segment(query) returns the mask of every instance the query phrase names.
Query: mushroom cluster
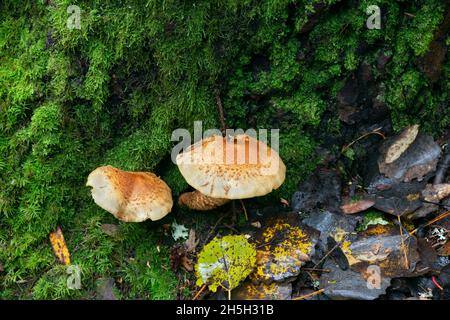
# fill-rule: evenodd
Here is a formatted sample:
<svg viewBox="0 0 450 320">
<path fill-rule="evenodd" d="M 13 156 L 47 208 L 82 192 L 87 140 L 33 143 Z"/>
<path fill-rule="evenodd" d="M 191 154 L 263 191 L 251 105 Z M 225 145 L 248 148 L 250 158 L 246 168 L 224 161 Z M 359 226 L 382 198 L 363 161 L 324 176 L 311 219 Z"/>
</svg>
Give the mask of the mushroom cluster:
<svg viewBox="0 0 450 320">
<path fill-rule="evenodd" d="M 179 198 L 179 204 L 194 210 L 211 210 L 228 202 L 233 199 L 243 199 L 266 195 L 284 183 L 286 168 L 277 152 L 262 142 L 250 136 L 242 134 L 231 137 L 213 136 L 204 139 L 192 145 L 177 156 L 177 165 L 182 175 L 195 191 L 181 194 Z M 117 219 L 127 222 L 141 222 L 149 219 L 153 221 L 161 219 L 171 211 L 173 204 L 171 190 L 165 182 L 151 172 L 134 172 L 124 171 L 108 165 L 97 168 L 88 176 L 86 185 L 92 187 L 92 197 L 97 205 L 114 215 Z"/>
</svg>

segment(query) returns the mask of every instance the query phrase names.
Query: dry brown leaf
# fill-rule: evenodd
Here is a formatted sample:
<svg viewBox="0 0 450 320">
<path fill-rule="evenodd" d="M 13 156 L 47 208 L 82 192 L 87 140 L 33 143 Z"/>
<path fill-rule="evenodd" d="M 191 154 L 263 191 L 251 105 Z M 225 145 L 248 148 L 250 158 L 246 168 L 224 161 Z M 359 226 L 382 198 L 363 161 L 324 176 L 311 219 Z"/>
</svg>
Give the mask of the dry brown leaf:
<svg viewBox="0 0 450 320">
<path fill-rule="evenodd" d="M 56 231 L 50 233 L 50 236 L 49 236 L 52 247 L 55 255 L 61 263 L 65 265 L 69 265 L 71 264 L 70 259 L 70 254 L 66 244 L 64 238 L 61 228 L 58 226 L 56 230 Z"/>
</svg>

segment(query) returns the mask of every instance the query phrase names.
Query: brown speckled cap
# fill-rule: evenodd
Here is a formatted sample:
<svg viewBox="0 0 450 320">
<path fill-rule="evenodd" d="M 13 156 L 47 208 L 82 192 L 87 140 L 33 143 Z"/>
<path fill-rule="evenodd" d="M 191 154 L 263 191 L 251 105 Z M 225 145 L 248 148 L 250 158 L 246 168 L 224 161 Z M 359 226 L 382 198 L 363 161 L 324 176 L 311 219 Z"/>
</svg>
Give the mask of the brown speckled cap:
<svg viewBox="0 0 450 320">
<path fill-rule="evenodd" d="M 111 166 L 101 166 L 89 174 L 86 186 L 92 187 L 92 196 L 96 204 L 107 211 L 111 213 L 118 219 L 127 222 L 140 222 L 148 219 L 155 220 L 159 220 L 168 214 L 171 210 L 173 203 L 171 191 L 165 182 L 152 173 L 148 172 L 129 172 L 118 169 Z"/>
<path fill-rule="evenodd" d="M 177 156 L 177 165 L 182 175 L 190 185 L 203 194 L 214 198 L 235 199 L 245 199 L 265 195 L 276 189 L 284 182 L 286 167 L 276 151 L 272 149 L 262 142 L 245 134 L 241 134 L 232 137 L 212 136 L 204 139 L 192 145 L 183 152 Z"/>
</svg>

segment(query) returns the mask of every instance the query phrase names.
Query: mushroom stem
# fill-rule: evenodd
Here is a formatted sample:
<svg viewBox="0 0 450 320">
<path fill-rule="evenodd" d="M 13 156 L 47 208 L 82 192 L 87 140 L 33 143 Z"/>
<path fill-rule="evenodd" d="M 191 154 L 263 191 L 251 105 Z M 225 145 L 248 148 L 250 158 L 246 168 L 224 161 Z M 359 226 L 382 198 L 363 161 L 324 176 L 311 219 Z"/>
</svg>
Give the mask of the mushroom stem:
<svg viewBox="0 0 450 320">
<path fill-rule="evenodd" d="M 203 194 L 196 190 L 192 192 L 185 192 L 179 196 L 178 204 L 181 206 L 185 206 L 193 210 L 205 211 L 214 209 L 225 204 L 230 201 L 229 199 L 217 198 L 210 197 Z"/>
</svg>

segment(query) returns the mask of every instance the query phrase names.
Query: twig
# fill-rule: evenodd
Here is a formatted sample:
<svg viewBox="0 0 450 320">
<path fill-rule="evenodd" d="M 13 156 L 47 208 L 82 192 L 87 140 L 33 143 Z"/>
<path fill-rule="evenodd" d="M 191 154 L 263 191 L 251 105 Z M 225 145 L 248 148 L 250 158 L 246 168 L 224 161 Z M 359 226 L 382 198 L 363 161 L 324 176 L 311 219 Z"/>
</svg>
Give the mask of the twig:
<svg viewBox="0 0 450 320">
<path fill-rule="evenodd" d="M 321 290 L 318 290 L 309 294 L 308 294 L 301 296 L 293 298 L 291 299 L 294 300 L 300 300 L 310 297 L 320 294 L 324 292 L 324 289 L 319 289 Z"/>
<path fill-rule="evenodd" d="M 372 134 L 376 134 L 381 136 L 384 140 L 386 138 L 384 134 L 378 131 L 382 129 L 382 127 L 378 127 L 380 128 L 375 129 L 372 131 L 365 134 L 364 134 L 343 147 L 341 151 L 341 153 L 345 152 L 345 151 L 358 141 Z"/>
<path fill-rule="evenodd" d="M 426 227 L 446 217 L 450 215 L 450 210 L 448 211 L 447 211 L 435 218 L 430 221 L 423 226 L 424 227 Z M 410 235 L 414 234 L 420 228 L 417 228 L 410 232 Z"/>
<path fill-rule="evenodd" d="M 403 234 L 403 227 L 401 221 L 400 216 L 397 216 L 400 230 L 400 234 L 401 238 L 403 252 L 404 254 L 405 268 L 408 269 L 409 269 L 409 263 L 406 248 L 404 241 Z"/>
<path fill-rule="evenodd" d="M 324 256 L 319 262 L 315 264 L 313 268 L 315 269 L 318 265 L 324 261 L 336 248 L 340 246 L 341 242 L 337 243 L 336 244 L 336 245 L 324 255 Z"/>
<path fill-rule="evenodd" d="M 204 290 L 206 288 L 206 284 L 204 284 L 196 294 L 193 298 L 192 300 L 196 300 L 199 296 Z"/>
<path fill-rule="evenodd" d="M 244 204 L 241 198 L 240 200 L 241 204 L 243 209 L 246 221 L 248 221 L 248 217 L 246 209 Z"/>
</svg>

